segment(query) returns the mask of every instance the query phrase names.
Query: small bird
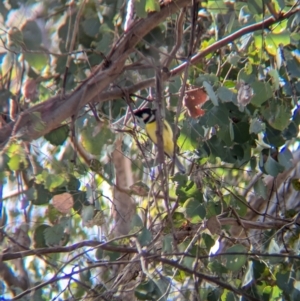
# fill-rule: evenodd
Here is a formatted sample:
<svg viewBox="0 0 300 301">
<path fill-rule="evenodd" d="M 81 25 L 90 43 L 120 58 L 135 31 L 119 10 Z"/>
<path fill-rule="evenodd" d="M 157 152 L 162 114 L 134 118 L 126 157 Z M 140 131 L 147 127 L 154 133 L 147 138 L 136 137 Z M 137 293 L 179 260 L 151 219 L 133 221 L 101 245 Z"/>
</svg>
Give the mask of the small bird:
<svg viewBox="0 0 300 301">
<path fill-rule="evenodd" d="M 148 108 L 138 110 L 134 111 L 134 115 L 139 119 L 143 121 L 145 125 L 145 129 L 147 134 L 153 143 L 157 145 L 157 136 L 156 132 L 157 130 L 157 126 L 155 110 Z M 183 175 L 187 171 L 178 158 L 176 153 L 174 157 L 174 149 L 173 132 L 168 122 L 164 119 L 163 134 L 162 132 L 163 140 L 163 144 L 164 152 L 168 157 L 172 159 L 174 158 L 174 162 L 178 169 Z"/>
</svg>

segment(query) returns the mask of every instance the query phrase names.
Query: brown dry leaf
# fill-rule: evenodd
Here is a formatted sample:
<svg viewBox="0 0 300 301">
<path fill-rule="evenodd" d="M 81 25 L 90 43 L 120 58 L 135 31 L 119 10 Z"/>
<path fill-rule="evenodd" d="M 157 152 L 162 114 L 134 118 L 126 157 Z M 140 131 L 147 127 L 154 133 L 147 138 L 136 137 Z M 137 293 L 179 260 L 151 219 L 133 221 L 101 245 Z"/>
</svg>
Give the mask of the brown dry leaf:
<svg viewBox="0 0 300 301">
<path fill-rule="evenodd" d="M 10 98 L 9 101 L 9 116 L 11 120 L 15 121 L 16 119 L 16 118 L 18 111 L 18 103 L 14 98 Z"/>
<path fill-rule="evenodd" d="M 245 106 L 250 103 L 251 100 L 253 96 L 253 91 L 252 87 L 248 84 L 241 80 L 236 86 L 238 90 L 238 93 L 237 98 L 238 102 L 241 106 Z"/>
<path fill-rule="evenodd" d="M 74 205 L 73 196 L 69 193 L 62 193 L 64 194 L 55 195 L 52 202 L 54 207 L 60 212 L 64 214 L 68 214 L 73 206 Z"/>
<path fill-rule="evenodd" d="M 129 187 L 132 192 L 138 195 L 142 196 L 146 196 L 148 195 L 150 190 L 148 186 L 144 183 L 141 181 L 139 181 L 135 183 Z"/>
<path fill-rule="evenodd" d="M 22 92 L 25 98 L 26 102 L 29 102 L 33 100 L 38 97 L 37 85 L 37 81 L 31 78 L 27 78 L 22 88 Z"/>
<path fill-rule="evenodd" d="M 184 100 L 184 104 L 188 110 L 189 115 L 193 118 L 197 118 L 204 115 L 205 111 L 201 109 L 202 106 L 209 98 L 204 88 L 194 88 L 196 89 L 187 90 L 186 93 Z"/>
<path fill-rule="evenodd" d="M 210 234 L 220 234 L 221 230 L 221 225 L 217 217 L 218 216 L 213 216 L 211 217 L 207 220 L 206 225 L 207 229 L 212 233 Z"/>
</svg>

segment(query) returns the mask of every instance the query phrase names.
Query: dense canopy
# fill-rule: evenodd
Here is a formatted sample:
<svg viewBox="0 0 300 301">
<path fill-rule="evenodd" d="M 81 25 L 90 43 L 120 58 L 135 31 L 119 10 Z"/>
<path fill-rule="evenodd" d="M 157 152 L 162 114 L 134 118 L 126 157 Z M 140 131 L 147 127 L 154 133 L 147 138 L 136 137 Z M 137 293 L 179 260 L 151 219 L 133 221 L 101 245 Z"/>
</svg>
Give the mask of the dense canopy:
<svg viewBox="0 0 300 301">
<path fill-rule="evenodd" d="M 297 149 L 300 118 L 299 102 L 300 88 L 300 2 L 295 0 L 206 0 L 94 0 L 64 1 L 6 0 L 0 4 L 0 300 L 300 300 L 299 225 L 300 153 Z M 156 109 L 158 144 L 154 146 L 132 112 L 145 106 Z M 171 125 L 180 160 L 187 170 L 186 174 L 179 173 L 169 157 L 163 153 L 162 129 L 164 120 Z"/>
</svg>

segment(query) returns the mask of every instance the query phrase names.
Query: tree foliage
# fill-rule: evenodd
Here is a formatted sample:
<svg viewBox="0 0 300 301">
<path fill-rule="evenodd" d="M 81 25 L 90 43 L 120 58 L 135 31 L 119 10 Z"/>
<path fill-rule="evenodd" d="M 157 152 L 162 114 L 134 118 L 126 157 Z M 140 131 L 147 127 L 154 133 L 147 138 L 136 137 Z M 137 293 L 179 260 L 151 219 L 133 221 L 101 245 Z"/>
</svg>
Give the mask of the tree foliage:
<svg viewBox="0 0 300 301">
<path fill-rule="evenodd" d="M 299 1 L 281 0 L 226 1 L 222 0 L 143 0 L 19 1 L 9 0 L 0 4 L 1 27 L 0 122 L 0 237 L 2 254 L 0 258 L 0 294 L 4 300 L 223 300 L 298 300 L 300 295 L 298 201 L 299 183 L 298 152 L 293 153 L 297 146 L 300 119 L 298 101 L 300 93 L 299 72 L 300 10 Z M 171 123 L 181 160 L 189 171 L 184 175 L 178 173 L 168 158 L 161 160 L 162 150 L 153 146 L 133 117 L 133 110 L 145 106 L 156 108 L 160 117 Z"/>
</svg>

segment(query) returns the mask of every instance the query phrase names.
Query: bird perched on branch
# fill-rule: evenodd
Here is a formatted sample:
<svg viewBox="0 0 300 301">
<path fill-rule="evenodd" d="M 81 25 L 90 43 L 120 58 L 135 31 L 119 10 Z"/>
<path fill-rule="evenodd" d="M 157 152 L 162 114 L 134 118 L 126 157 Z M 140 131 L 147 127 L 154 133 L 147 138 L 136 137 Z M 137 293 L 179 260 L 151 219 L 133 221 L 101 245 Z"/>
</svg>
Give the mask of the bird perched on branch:
<svg viewBox="0 0 300 301">
<path fill-rule="evenodd" d="M 176 153 L 174 157 L 174 149 L 173 132 L 168 122 L 164 119 L 163 126 L 163 130 L 162 134 L 163 138 L 163 146 L 164 152 L 167 156 L 173 160 L 176 166 L 180 172 L 184 174 L 187 171 L 178 158 Z M 157 135 L 156 133 L 157 129 L 156 110 L 148 108 L 138 110 L 134 111 L 134 115 L 140 120 L 142 120 L 145 125 L 145 129 L 147 134 L 154 144 L 155 143 L 157 146 Z"/>
</svg>

